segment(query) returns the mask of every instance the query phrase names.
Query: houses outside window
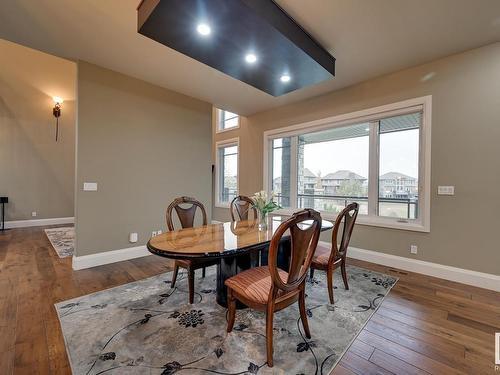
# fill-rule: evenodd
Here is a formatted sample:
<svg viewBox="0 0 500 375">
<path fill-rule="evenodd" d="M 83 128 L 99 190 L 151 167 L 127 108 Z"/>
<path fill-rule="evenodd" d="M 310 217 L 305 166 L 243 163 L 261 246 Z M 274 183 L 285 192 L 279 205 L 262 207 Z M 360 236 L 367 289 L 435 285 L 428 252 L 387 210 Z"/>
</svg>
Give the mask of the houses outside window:
<svg viewBox="0 0 500 375">
<path fill-rule="evenodd" d="M 238 165 L 239 139 L 237 138 L 216 143 L 216 182 L 215 186 L 216 200 L 216 206 L 221 207 L 228 207 L 232 199 L 238 195 Z"/>
<path fill-rule="evenodd" d="M 264 177 L 266 188 L 277 193 L 284 213 L 290 213 L 302 208 L 313 208 L 323 213 L 324 217 L 334 218 L 349 202 L 358 202 L 360 206 L 359 222 L 363 224 L 422 231 L 429 231 L 430 159 L 430 125 L 431 97 L 424 97 L 327 119 L 266 132 L 264 136 L 266 146 L 264 150 L 265 168 Z"/>
</svg>

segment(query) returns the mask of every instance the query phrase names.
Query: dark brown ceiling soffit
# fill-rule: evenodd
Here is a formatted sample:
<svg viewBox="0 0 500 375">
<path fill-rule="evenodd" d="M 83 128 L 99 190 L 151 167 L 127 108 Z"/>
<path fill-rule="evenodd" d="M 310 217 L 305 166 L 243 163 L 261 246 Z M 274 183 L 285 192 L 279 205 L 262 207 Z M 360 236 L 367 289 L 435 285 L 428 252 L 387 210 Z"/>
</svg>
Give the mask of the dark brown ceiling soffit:
<svg viewBox="0 0 500 375">
<path fill-rule="evenodd" d="M 335 58 L 326 50 L 272 0 L 143 0 L 138 6 L 138 32 L 147 37 L 274 96 L 279 96 L 304 87 L 330 79 L 335 76 Z M 254 55 L 257 61 L 249 62 L 245 59 L 249 55 Z M 199 33 L 197 27 L 204 24 L 204 34 Z"/>
</svg>

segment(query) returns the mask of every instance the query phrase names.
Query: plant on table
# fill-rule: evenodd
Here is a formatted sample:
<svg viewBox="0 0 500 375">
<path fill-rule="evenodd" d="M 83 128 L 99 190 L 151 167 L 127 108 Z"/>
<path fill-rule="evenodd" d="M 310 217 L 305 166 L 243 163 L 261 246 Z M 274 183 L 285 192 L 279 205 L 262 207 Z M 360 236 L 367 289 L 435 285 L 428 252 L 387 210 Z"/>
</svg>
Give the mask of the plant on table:
<svg viewBox="0 0 500 375">
<path fill-rule="evenodd" d="M 278 209 L 283 208 L 279 204 L 274 201 L 276 195 L 273 191 L 268 195 L 267 191 L 261 190 L 263 191 L 257 192 L 252 196 L 253 203 L 254 201 L 253 207 L 258 211 L 259 217 L 259 230 L 263 230 L 267 229 L 267 218 L 268 214 Z"/>
</svg>

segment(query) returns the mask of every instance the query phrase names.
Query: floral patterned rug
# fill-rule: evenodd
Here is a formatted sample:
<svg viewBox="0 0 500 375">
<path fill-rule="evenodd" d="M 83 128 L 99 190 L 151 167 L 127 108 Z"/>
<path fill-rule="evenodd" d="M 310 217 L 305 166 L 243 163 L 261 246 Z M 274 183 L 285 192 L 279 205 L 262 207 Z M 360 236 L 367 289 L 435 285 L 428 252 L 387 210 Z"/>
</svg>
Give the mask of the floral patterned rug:
<svg viewBox="0 0 500 375">
<path fill-rule="evenodd" d="M 347 268 L 350 290 L 344 290 L 340 273 L 334 273 L 335 305 L 329 305 L 324 272 L 316 271 L 314 279 L 308 280 L 306 304 L 312 338 L 306 340 L 300 320 L 297 303 L 275 314 L 274 323 L 274 368 L 268 368 L 266 363 L 265 314 L 248 309 L 238 310 L 233 333 L 226 333 L 226 310 L 215 302 L 216 267 L 208 269 L 205 279 L 198 274 L 195 280 L 195 304 L 187 304 L 187 282 L 185 273 L 179 274 L 175 288 L 170 288 L 171 272 L 56 304 L 70 362 L 74 374 L 155 374 L 159 375 L 184 374 L 329 374 L 395 283 L 397 278 L 352 266 Z"/>
<path fill-rule="evenodd" d="M 53 228 L 45 229 L 45 232 L 54 249 L 60 258 L 68 257 L 73 255 L 74 251 L 75 233 L 74 227 L 61 227 L 59 228 Z"/>
</svg>

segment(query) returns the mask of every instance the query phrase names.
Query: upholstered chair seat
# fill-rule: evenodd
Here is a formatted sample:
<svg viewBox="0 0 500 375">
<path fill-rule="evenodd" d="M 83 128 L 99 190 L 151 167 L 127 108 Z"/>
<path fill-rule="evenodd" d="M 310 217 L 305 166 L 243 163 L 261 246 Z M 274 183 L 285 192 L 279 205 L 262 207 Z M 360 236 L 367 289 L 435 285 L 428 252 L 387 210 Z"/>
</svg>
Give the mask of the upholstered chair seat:
<svg viewBox="0 0 500 375">
<path fill-rule="evenodd" d="M 328 265 L 328 264 L 330 257 L 331 252 L 331 248 L 330 246 L 326 246 L 320 243 L 319 243 L 316 250 L 315 254 L 313 257 L 312 264 L 319 265 Z M 341 254 L 335 254 L 336 256 L 334 260 L 337 260 L 342 258 Z"/>
<path fill-rule="evenodd" d="M 269 269 L 267 266 L 260 266 L 244 271 L 230 278 L 225 283 L 227 287 L 231 288 L 236 298 L 243 302 L 248 301 L 252 301 L 263 305 L 267 305 L 271 288 L 273 283 Z M 276 301 L 277 303 L 290 298 L 299 294 L 299 290 L 294 290 L 283 294 L 280 290 Z M 288 273 L 279 269 L 279 277 L 285 282 L 288 278 Z"/>
</svg>

